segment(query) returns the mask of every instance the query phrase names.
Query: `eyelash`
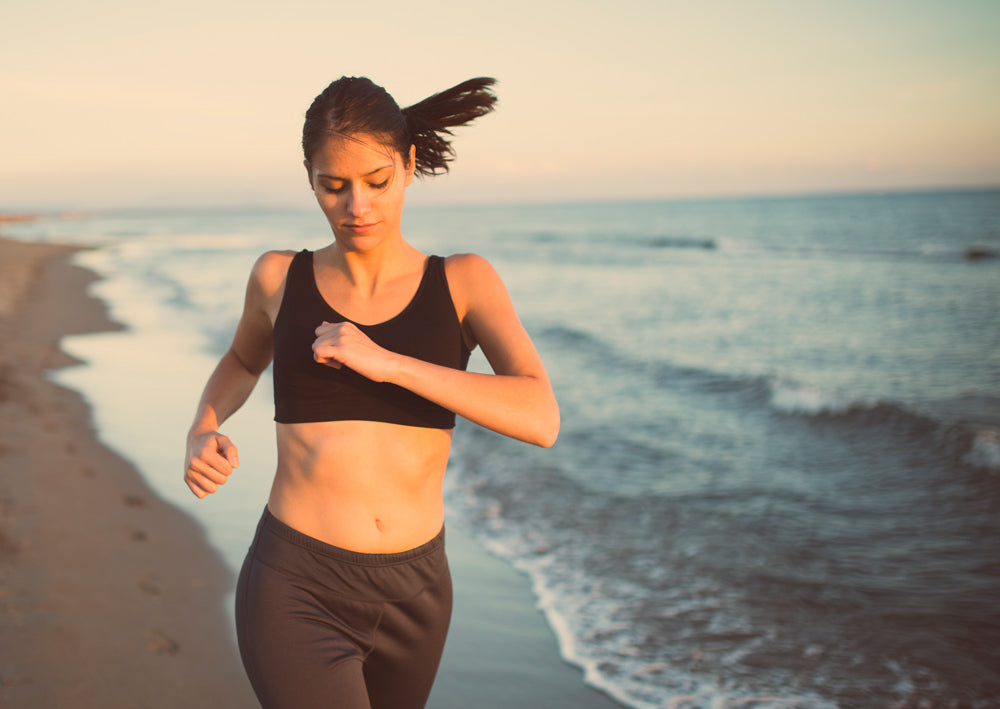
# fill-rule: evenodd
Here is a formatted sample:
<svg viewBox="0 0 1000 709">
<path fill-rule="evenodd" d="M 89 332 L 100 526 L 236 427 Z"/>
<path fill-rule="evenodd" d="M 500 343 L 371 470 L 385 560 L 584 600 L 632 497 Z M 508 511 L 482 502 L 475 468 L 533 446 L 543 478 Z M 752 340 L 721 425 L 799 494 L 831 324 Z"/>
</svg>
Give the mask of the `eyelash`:
<svg viewBox="0 0 1000 709">
<path fill-rule="evenodd" d="M 383 189 L 388 186 L 389 179 L 387 179 L 380 183 L 372 184 L 370 182 L 368 186 L 372 189 L 377 191 Z M 325 190 L 329 193 L 336 194 L 340 194 L 346 190 L 346 186 L 343 187 L 334 189 L 335 188 L 325 187 Z"/>
</svg>

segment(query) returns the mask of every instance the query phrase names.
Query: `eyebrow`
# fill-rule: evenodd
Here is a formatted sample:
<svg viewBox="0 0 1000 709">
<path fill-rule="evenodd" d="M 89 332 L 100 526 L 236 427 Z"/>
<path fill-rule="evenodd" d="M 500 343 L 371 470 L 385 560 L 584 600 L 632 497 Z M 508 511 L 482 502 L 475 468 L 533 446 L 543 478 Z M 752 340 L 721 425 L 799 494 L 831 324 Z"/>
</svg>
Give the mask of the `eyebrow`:
<svg viewBox="0 0 1000 709">
<path fill-rule="evenodd" d="M 383 170 L 394 167 L 390 164 L 389 164 L 377 168 L 361 176 L 364 177 L 369 177 Z M 324 173 L 317 174 L 317 178 L 324 178 L 334 180 L 346 181 L 348 179 Z"/>
</svg>

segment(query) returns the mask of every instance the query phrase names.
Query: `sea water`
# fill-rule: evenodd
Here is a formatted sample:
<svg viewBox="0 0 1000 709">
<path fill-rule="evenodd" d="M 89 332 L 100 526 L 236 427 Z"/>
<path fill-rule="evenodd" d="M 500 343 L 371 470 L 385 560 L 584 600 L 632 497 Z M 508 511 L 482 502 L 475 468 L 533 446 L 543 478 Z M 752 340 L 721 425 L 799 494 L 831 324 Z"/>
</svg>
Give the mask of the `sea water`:
<svg viewBox="0 0 1000 709">
<path fill-rule="evenodd" d="M 480 252 L 503 277 L 551 375 L 563 416 L 560 440 L 550 451 L 529 447 L 459 421 L 446 486 L 447 509 L 496 553 L 527 573 L 566 658 L 584 668 L 586 680 L 636 709 L 984 707 L 1000 706 L 1000 229 L 1000 191 L 980 191 L 598 204 L 410 207 L 403 228 L 410 242 L 428 253 Z M 183 436 L 203 382 L 232 335 L 251 263 L 265 249 L 320 248 L 330 233 L 319 211 L 204 210 L 114 213 L 12 226 L 14 236 L 100 245 L 77 258 L 105 278 L 94 288 L 129 331 L 68 341 L 70 350 L 93 364 L 59 375 L 94 401 L 99 430 L 142 469 L 170 470 L 165 495 L 180 503 L 188 493 L 177 481 Z M 210 534 L 234 565 L 239 563 L 269 481 L 262 473 L 211 507 Z M 232 426 L 245 459 L 274 460 L 267 373 Z M 160 422 L 170 422 L 174 460 L 146 443 Z M 90 375 L 103 362 L 114 370 L 116 387 Z M 478 354 L 471 366 L 488 371 Z"/>
</svg>

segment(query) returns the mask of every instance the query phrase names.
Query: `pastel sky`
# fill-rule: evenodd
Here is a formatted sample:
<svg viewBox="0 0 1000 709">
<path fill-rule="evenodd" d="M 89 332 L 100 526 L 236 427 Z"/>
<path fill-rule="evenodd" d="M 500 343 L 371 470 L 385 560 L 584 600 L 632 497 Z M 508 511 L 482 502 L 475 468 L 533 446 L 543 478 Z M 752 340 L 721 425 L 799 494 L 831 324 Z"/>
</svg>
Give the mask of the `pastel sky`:
<svg viewBox="0 0 1000 709">
<path fill-rule="evenodd" d="M 989 185 L 1000 185 L 1000 7 L 996 0 L 717 0 L 713 2 L 642 0 L 381 1 L 372 3 L 304 0 L 225 2 L 206 0 L 7 0 L 0 7 L 0 209 L 85 208 L 151 205 L 307 205 L 311 199 L 298 151 L 303 113 L 315 95 L 341 74 L 368 75 L 406 105 L 475 75 L 498 78 L 499 111 L 456 134 L 457 160 L 450 175 L 416 185 L 409 199 L 428 203 L 592 200 Z"/>
</svg>

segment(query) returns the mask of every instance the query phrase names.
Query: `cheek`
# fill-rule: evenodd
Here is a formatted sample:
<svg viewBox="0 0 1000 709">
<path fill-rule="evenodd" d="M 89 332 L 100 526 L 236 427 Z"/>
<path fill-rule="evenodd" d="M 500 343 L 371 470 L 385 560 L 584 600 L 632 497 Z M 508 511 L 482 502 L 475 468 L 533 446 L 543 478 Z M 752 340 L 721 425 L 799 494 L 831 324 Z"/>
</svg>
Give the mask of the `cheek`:
<svg viewBox="0 0 1000 709">
<path fill-rule="evenodd" d="M 401 181 L 391 186 L 382 196 L 382 201 L 386 209 L 390 209 L 394 211 L 400 211 L 403 205 L 405 193 L 405 186 Z"/>
<path fill-rule="evenodd" d="M 334 219 L 338 213 L 338 201 L 334 195 L 321 195 L 317 194 L 317 199 L 320 209 L 328 219 Z"/>
<path fill-rule="evenodd" d="M 325 211 L 335 209 L 340 201 L 339 196 L 335 194 L 323 192 L 317 192 L 316 195 L 318 202 Z"/>
</svg>

